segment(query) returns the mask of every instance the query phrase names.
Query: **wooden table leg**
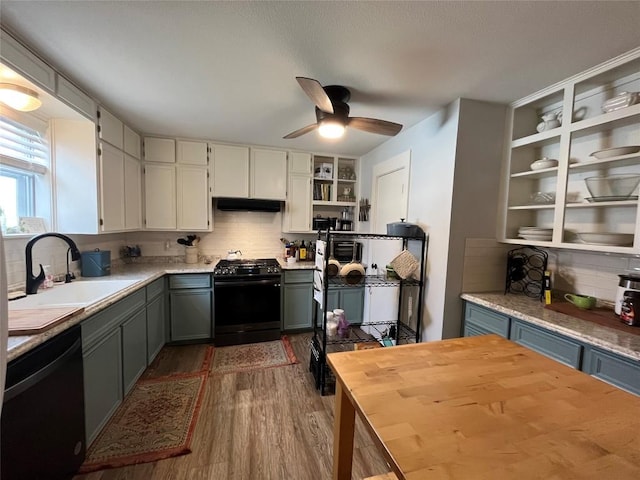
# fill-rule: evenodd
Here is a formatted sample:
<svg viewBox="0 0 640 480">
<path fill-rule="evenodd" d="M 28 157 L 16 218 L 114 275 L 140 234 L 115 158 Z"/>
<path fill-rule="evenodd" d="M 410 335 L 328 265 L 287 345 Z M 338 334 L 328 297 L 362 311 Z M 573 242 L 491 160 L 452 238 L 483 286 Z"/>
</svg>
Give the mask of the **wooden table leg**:
<svg viewBox="0 0 640 480">
<path fill-rule="evenodd" d="M 342 387 L 341 382 L 336 382 L 334 421 L 333 466 L 333 480 L 351 480 L 354 436 L 355 416 L 355 410 L 353 405 Z"/>
</svg>

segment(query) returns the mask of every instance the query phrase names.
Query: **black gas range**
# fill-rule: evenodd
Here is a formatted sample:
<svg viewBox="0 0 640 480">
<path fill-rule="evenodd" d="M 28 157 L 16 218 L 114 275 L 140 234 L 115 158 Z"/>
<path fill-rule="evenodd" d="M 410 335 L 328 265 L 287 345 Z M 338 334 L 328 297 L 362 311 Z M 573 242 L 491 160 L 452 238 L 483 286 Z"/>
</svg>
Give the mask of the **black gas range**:
<svg viewBox="0 0 640 480">
<path fill-rule="evenodd" d="M 277 259 L 264 259 L 221 260 L 214 269 L 215 341 L 216 346 L 231 345 L 276 340 L 280 338 L 281 286 L 281 269 Z"/>
</svg>

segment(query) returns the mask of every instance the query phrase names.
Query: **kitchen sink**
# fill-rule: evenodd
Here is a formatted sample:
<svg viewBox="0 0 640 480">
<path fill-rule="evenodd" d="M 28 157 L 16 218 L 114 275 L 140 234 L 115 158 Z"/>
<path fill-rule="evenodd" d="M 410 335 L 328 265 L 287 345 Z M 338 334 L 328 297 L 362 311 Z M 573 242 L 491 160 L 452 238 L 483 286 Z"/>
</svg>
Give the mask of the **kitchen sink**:
<svg viewBox="0 0 640 480">
<path fill-rule="evenodd" d="M 55 286 L 49 289 L 40 289 L 37 294 L 29 295 L 25 298 L 14 300 L 9 302 L 9 310 L 29 309 L 36 308 L 77 307 L 83 307 L 96 302 L 132 285 L 140 280 L 83 280 Z"/>
</svg>

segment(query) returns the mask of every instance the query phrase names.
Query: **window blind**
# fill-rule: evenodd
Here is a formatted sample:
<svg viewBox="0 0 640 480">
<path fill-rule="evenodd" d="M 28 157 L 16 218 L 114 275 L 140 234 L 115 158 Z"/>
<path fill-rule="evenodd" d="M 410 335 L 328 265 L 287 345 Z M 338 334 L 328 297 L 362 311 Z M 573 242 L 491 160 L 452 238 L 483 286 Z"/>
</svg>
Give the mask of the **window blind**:
<svg viewBox="0 0 640 480">
<path fill-rule="evenodd" d="M 0 163 L 17 168 L 38 173 L 46 173 L 49 162 L 49 147 L 46 140 L 39 131 L 25 125 L 3 116 L 0 116 Z"/>
</svg>

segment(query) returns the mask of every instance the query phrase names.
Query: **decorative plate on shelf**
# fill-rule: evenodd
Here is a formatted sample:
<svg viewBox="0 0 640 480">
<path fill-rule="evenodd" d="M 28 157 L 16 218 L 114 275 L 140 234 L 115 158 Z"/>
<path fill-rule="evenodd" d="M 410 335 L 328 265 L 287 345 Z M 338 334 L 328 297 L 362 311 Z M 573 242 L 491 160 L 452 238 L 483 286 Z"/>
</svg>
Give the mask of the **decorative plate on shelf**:
<svg viewBox="0 0 640 480">
<path fill-rule="evenodd" d="M 631 154 L 635 153 L 640 152 L 640 145 L 630 145 L 632 146 L 614 147 L 593 152 L 589 155 L 599 159 L 604 159 L 617 156 Z"/>
</svg>

